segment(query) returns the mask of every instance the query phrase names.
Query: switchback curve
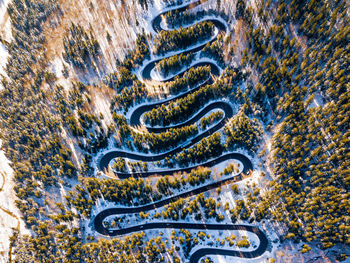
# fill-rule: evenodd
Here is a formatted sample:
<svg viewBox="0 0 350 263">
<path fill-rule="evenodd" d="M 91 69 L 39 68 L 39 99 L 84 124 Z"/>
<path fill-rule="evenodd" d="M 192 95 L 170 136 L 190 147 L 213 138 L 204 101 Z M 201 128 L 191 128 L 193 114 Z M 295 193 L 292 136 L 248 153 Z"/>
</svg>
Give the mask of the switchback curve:
<svg viewBox="0 0 350 263">
<path fill-rule="evenodd" d="M 190 257 L 190 263 L 199 262 L 200 258 L 207 255 L 223 255 L 240 257 L 245 258 L 254 258 L 262 255 L 266 250 L 268 243 L 266 235 L 258 227 L 249 225 L 217 224 L 206 224 L 171 222 L 165 222 L 151 223 L 120 229 L 109 230 L 103 226 L 103 220 L 109 216 L 113 215 L 135 213 L 151 210 L 173 202 L 181 198 L 189 197 L 218 187 L 230 181 L 240 180 L 242 173 L 249 173 L 253 168 L 251 161 L 245 155 L 238 153 L 226 153 L 221 156 L 213 160 L 191 167 L 162 171 L 150 171 L 131 174 L 116 172 L 119 178 L 124 179 L 131 176 L 146 177 L 153 175 L 165 175 L 177 172 L 187 172 L 199 166 L 211 167 L 226 160 L 233 159 L 239 160 L 244 166 L 243 171 L 239 174 L 233 177 L 225 178 L 219 181 L 202 186 L 192 190 L 175 195 L 153 203 L 140 206 L 130 207 L 118 207 L 106 209 L 98 213 L 93 220 L 94 229 L 102 235 L 114 236 L 128 234 L 134 232 L 151 229 L 168 228 L 206 230 L 243 230 L 255 233 L 258 237 L 260 242 L 258 248 L 252 251 L 240 251 L 228 249 L 208 248 L 202 248 L 193 252 Z M 170 128 L 177 128 L 194 123 L 200 119 L 208 112 L 213 109 L 220 108 L 225 112 L 224 118 L 218 123 L 206 131 L 193 138 L 188 142 L 170 151 L 156 155 L 146 155 L 116 150 L 108 152 L 102 156 L 99 161 L 99 169 L 103 171 L 108 168 L 110 161 L 117 157 L 125 157 L 131 159 L 145 161 L 155 161 L 163 159 L 167 156 L 178 152 L 198 142 L 205 137 L 222 128 L 229 118 L 233 117 L 233 109 L 229 103 L 221 101 L 211 103 L 189 119 L 183 123 L 169 127 L 146 127 L 149 132 L 159 133 L 165 131 Z M 141 124 L 141 118 L 142 114 L 160 105 L 185 96 L 201 87 L 201 85 L 197 87 L 172 98 L 163 101 L 142 105 L 133 110 L 129 121 L 131 126 L 137 126 Z M 173 53 L 170 55 L 163 55 L 162 57 L 149 62 L 141 71 L 141 76 L 144 81 L 151 79 L 151 71 L 159 60 L 175 55 Z M 161 15 L 170 11 L 166 11 L 155 17 L 152 21 L 152 25 L 155 32 L 163 30 L 161 26 Z M 209 62 L 199 62 L 192 65 L 193 66 L 210 65 L 213 74 L 219 75 L 220 69 L 216 64 Z M 218 19 L 213 18 L 205 20 L 212 22 L 218 29 L 222 31 L 226 30 L 226 25 Z M 178 8 L 180 12 L 192 8 L 201 4 L 200 0 Z M 179 53 L 199 52 L 208 42 L 206 42 L 196 47 Z M 217 39 L 215 35 L 209 42 L 215 41 Z M 169 81 L 174 80 L 171 78 L 166 80 Z"/>
</svg>

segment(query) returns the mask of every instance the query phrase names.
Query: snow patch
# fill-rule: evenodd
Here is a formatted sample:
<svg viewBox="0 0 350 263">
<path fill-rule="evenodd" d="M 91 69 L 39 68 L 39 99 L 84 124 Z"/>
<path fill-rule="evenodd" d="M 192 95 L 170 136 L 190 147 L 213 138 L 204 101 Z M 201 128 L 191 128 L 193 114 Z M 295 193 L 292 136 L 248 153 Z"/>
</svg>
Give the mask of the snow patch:
<svg viewBox="0 0 350 263">
<path fill-rule="evenodd" d="M 29 231 L 25 228 L 25 224 L 20 218 L 20 213 L 17 208 L 14 202 L 16 198 L 13 189 L 14 185 L 13 178 L 14 172 L 10 165 L 10 161 L 7 159 L 3 150 L 0 150 L 0 211 L 0 255 L 5 255 L 1 260 L 0 258 L 0 263 L 6 263 L 10 246 L 9 238 L 13 235 L 13 229 L 17 229 L 19 226 L 19 231 L 23 234 L 29 234 Z M 0 149 L 3 142 L 0 139 Z"/>
<path fill-rule="evenodd" d="M 11 25 L 10 20 L 7 14 L 7 7 L 10 0 L 0 0 L 0 39 L 2 38 L 3 40 L 10 41 L 12 37 L 11 34 Z M 0 81 L 1 79 L 1 75 L 2 75 L 6 77 L 7 75 L 4 69 L 5 69 L 9 54 L 4 44 L 0 42 Z M 4 88 L 0 82 L 0 91 Z"/>
<path fill-rule="evenodd" d="M 5 69 L 7 61 L 9 55 L 4 44 L 0 43 L 0 75 L 6 76 L 6 73 L 4 69 Z M 0 82 L 0 90 L 4 89 L 3 85 Z"/>
</svg>

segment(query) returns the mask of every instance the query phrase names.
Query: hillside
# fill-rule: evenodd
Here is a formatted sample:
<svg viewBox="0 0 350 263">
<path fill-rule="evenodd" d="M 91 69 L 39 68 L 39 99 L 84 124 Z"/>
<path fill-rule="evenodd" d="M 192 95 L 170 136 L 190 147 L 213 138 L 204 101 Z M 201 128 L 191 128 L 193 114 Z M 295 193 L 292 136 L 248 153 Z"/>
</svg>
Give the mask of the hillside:
<svg viewBox="0 0 350 263">
<path fill-rule="evenodd" d="M 0 0 L 0 138 L 1 142 L 0 163 L 0 262 L 295 262 L 350 262 L 349 143 L 349 75 L 350 26 L 348 1 L 270 0 L 131 0 L 104 1 L 86 0 Z"/>
</svg>

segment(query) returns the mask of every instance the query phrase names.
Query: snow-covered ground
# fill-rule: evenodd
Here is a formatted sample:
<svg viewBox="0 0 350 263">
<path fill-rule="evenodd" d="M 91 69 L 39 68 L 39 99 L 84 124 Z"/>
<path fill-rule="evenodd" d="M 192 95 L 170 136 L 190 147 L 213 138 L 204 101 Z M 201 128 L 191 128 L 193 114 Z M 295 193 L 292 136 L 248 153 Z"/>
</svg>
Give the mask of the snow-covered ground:
<svg viewBox="0 0 350 263">
<path fill-rule="evenodd" d="M 0 18 L 4 17 L 7 7 L 7 6 L 10 1 L 11 0 L 0 0 Z"/>
<path fill-rule="evenodd" d="M 308 109 L 311 109 L 312 108 L 321 106 L 322 107 L 324 106 L 324 102 L 322 97 L 321 94 L 317 93 L 316 93 L 312 95 L 313 97 L 313 98 L 308 106 Z M 307 100 L 306 98 L 305 101 Z"/>
<path fill-rule="evenodd" d="M 100 176 L 104 177 L 106 176 L 103 172 L 98 170 L 98 164 L 100 160 L 103 156 L 109 152 L 117 150 L 124 151 L 122 152 L 137 154 L 141 156 L 153 156 L 151 155 L 157 156 L 158 154 L 153 153 L 153 154 L 138 152 L 129 149 L 125 144 L 120 147 L 115 147 L 115 140 L 112 135 L 108 140 L 108 146 L 97 153 L 96 154 L 92 161 L 91 166 L 93 168 L 95 176 L 99 177 Z M 159 169 L 159 165 L 155 163 L 149 162 L 148 167 L 149 170 L 154 169 L 158 171 L 161 171 L 165 169 Z M 243 154 L 250 157 L 250 153 L 244 149 L 239 148 L 234 151 Z M 226 98 L 222 100 L 231 104 L 234 112 L 238 112 L 238 105 L 230 103 L 228 99 Z M 255 168 L 259 165 L 259 160 L 256 158 L 251 159 Z M 222 143 L 224 143 L 226 139 L 225 135 L 223 133 L 221 128 L 218 132 L 220 132 L 222 137 Z M 188 140 L 183 142 L 181 146 L 185 148 L 191 142 Z M 203 106 L 204 107 L 214 102 L 222 101 L 218 99 L 214 100 Z M 172 169 L 181 168 L 177 163 Z M 214 125 L 215 123 L 206 128 L 208 129 Z M 194 137 L 200 136 L 201 132 Z M 200 121 L 196 124 L 200 126 Z M 170 151 L 170 150 L 163 152 L 164 153 Z M 128 115 L 131 115 L 130 111 Z M 195 167 L 198 164 L 194 164 Z M 180 94 L 176 96 L 180 96 Z M 209 161 L 211 160 L 206 160 Z"/>
<path fill-rule="evenodd" d="M 105 5 L 109 9 L 103 17 L 102 28 L 93 28 L 101 45 L 103 54 L 107 61 L 107 72 L 115 69 L 115 58 L 122 58 L 129 46 L 133 47 L 136 34 L 142 28 L 146 28 L 146 32 L 152 32 L 151 24 L 147 17 L 152 18 L 164 9 L 164 0 L 155 0 L 153 6 L 147 11 L 133 8 L 132 1 L 125 1 L 124 6 L 118 1 L 100 4 L 98 0 L 92 0 L 91 4 L 97 7 L 93 10 L 99 10 L 99 5 Z M 7 254 L 9 247 L 8 239 L 12 233 L 12 228 L 17 228 L 19 215 L 14 203 L 15 198 L 12 179 L 13 171 L 3 151 L 0 151 L 0 202 L 0 238 L 0 263 L 7 262 Z M 262 262 L 269 262 L 269 258 L 276 258 L 278 262 L 301 262 L 303 259 L 298 252 L 302 244 L 291 246 L 289 251 L 284 250 L 276 256 L 276 252 L 280 244 L 274 227 L 267 222 L 262 222 L 259 226 L 264 230 L 272 244 L 262 257 L 255 259 L 247 259 L 217 256 L 209 256 L 216 262 L 249 262 L 253 263 Z M 224 213 L 222 208 L 227 201 L 234 208 L 236 200 L 245 199 L 246 194 L 255 186 L 261 187 L 265 178 L 261 178 L 259 168 L 251 176 L 237 183 L 239 194 L 233 194 L 229 186 L 221 186 L 221 193 L 217 194 L 215 189 L 205 193 L 205 198 L 214 197 L 221 205 L 220 214 Z M 202 247 L 222 247 L 217 243 L 216 238 L 223 239 L 233 233 L 239 239 L 246 235 L 254 247 L 259 242 L 254 234 L 240 231 L 226 231 L 222 232 L 210 230 L 205 232 L 210 234 L 210 239 L 202 242 L 194 248 L 192 252 Z M 59 47 L 54 54 L 52 51 L 51 68 L 58 78 L 58 83 L 70 90 L 70 79 L 65 80 L 62 75 L 63 63 Z M 81 23 L 88 19 L 89 24 L 96 25 L 96 19 L 100 19 L 101 15 L 96 11 L 90 13 L 90 9 L 84 0 L 74 1 L 86 6 L 83 13 L 76 12 L 72 4 L 72 12 L 65 17 L 71 18 L 71 14 L 76 13 L 79 17 L 72 20 Z M 10 25 L 5 15 L 7 3 L 11 0 L 0 0 L 0 27 L 0 35 L 6 32 L 6 40 L 9 39 Z M 108 106 L 108 99 L 104 98 L 102 94 L 96 94 L 95 108 L 111 121 L 111 116 Z M 0 43 L 0 74 L 4 74 L 3 68 L 6 64 L 8 54 L 4 45 Z M 93 211 L 93 215 L 106 208 L 115 207 L 115 204 L 99 199 Z M 218 180 L 220 171 L 229 165 L 229 160 L 211 168 L 215 176 L 206 182 Z M 221 5 L 227 6 L 228 12 L 234 14 L 235 1 L 223 0 Z M 128 9 L 137 10 L 127 19 L 122 20 L 121 15 L 116 18 L 116 14 L 123 14 Z M 151 230 L 146 232 L 148 240 L 159 235 L 160 230 Z M 93 218 L 86 220 L 86 235 L 96 235 L 87 225 L 91 225 Z M 105 153 L 109 150 L 114 149 L 114 140 L 112 136 L 109 140 L 108 148 L 100 152 Z M 283 253 L 291 257 L 298 255 L 298 261 L 286 261 Z M 311 107 L 322 105 L 322 100 L 316 96 Z M 105 35 L 108 30 L 112 37 L 112 44 L 107 42 Z M 210 0 L 205 3 L 206 7 L 216 5 L 218 1 Z M 257 168 L 261 161 L 256 156 L 253 160 L 254 168 Z M 25 234 L 30 232 L 24 228 L 23 222 L 19 221 L 21 232 Z M 98 154 L 93 161 L 95 168 L 98 161 L 98 157 L 103 155 Z M 249 5 L 257 9 L 255 1 L 248 1 Z M 169 238 L 172 229 L 163 230 Z M 61 197 L 65 194 L 66 189 L 61 185 Z M 167 53 L 167 57 L 184 51 Z M 71 180 L 68 185 L 73 186 L 78 182 Z M 247 155 L 247 151 L 238 149 L 238 152 Z M 192 188 L 186 186 L 180 191 L 186 191 Z M 189 230 L 195 236 L 199 231 Z M 193 219 L 188 217 L 186 222 L 193 222 Z M 214 218 L 207 222 L 216 223 Z M 3 211 L 10 211 L 15 217 Z M 160 78 L 152 73 L 154 79 Z M 141 66 L 136 73 L 142 72 Z M 150 59 L 157 59 L 160 57 L 154 56 Z M 267 149 L 271 148 L 271 139 Z M 224 247 L 229 247 L 226 241 Z M 242 163 L 238 166 L 242 170 Z M 178 193 L 178 190 L 174 190 L 174 194 Z M 54 40 L 49 42 L 55 45 Z M 209 62 L 217 63 L 211 59 Z M 343 262 L 349 263 L 350 259 Z M 201 61 L 209 61 L 203 58 Z M 159 208 L 159 212 L 165 208 Z M 231 26 L 235 24 L 230 21 Z M 156 221 L 150 217 L 151 221 Z M 137 26 L 135 21 L 139 22 Z M 190 1 L 186 1 L 184 5 Z M 238 162 L 233 160 L 230 162 Z M 316 250 L 320 253 L 324 252 Z M 113 23 L 106 22 L 113 21 Z"/>
<path fill-rule="evenodd" d="M 7 14 L 7 7 L 10 1 L 11 0 L 0 0 L 0 34 L 5 40 L 9 41 L 11 38 L 11 31 L 10 29 L 11 25 L 10 20 Z"/>
<path fill-rule="evenodd" d="M 203 184 L 198 185 L 194 187 L 188 184 L 187 184 L 179 189 L 172 189 L 172 195 L 168 196 L 156 201 L 157 202 L 166 198 L 172 197 L 184 192 L 187 192 L 193 189 L 198 187 L 207 185 L 217 181 L 220 181 L 227 178 L 234 177 L 241 173 L 243 169 L 243 165 L 240 161 L 236 160 L 228 160 L 223 162 L 212 167 L 211 170 L 212 171 L 211 178 L 207 179 Z M 97 205 L 92 209 L 92 215 L 96 215 L 103 210 L 108 208 L 119 207 L 128 207 L 130 206 L 118 205 L 107 201 L 103 199 L 97 201 Z M 232 163 L 236 169 L 233 173 L 226 175 L 221 174 L 222 171 Z M 159 178 L 153 177 L 154 181 Z M 150 182 L 155 183 L 156 182 Z"/>
<path fill-rule="evenodd" d="M 7 6 L 10 0 L 0 0 L 0 39 L 2 38 L 8 42 L 11 38 L 11 27 L 10 20 L 7 15 Z M 4 69 L 6 65 L 8 57 L 8 53 L 4 44 L 0 42 L 0 81 L 1 79 L 1 75 L 6 76 Z M 4 89 L 3 88 L 2 84 L 0 82 L 0 90 Z"/>
<path fill-rule="evenodd" d="M 6 74 L 4 69 L 6 65 L 8 56 L 8 53 L 6 49 L 5 45 L 0 42 L 0 79 L 2 74 L 4 77 Z M 0 92 L 3 88 L 3 87 L 1 83 L 0 84 Z"/>
<path fill-rule="evenodd" d="M 220 204 L 220 208 L 216 208 L 218 213 L 227 216 L 222 223 L 230 223 L 230 213 L 224 209 L 225 204 L 229 203 L 230 209 L 236 206 L 235 201 L 238 200 L 244 200 L 247 193 L 252 192 L 251 184 L 258 185 L 256 183 L 260 176 L 260 173 L 255 171 L 251 176 L 239 182 L 235 183 L 239 189 L 238 193 L 234 193 L 231 189 L 231 184 L 220 187 L 221 191 L 219 194 L 215 193 L 216 189 L 211 190 L 203 193 L 206 199 L 218 194 L 220 200 L 215 200 Z M 161 213 L 166 210 L 168 206 L 157 208 L 151 211 L 145 211 L 145 213 L 149 213 L 148 219 L 141 219 L 138 214 L 131 214 L 106 217 L 105 221 L 110 223 L 117 218 L 123 218 L 123 220 L 119 223 L 118 228 L 122 228 L 129 227 L 133 225 L 164 221 L 167 219 L 155 219 L 154 216 L 157 212 Z M 212 183 L 216 181 L 220 181 L 226 178 L 233 177 L 242 171 L 243 166 L 240 162 L 236 161 L 226 161 L 227 164 L 234 163 L 238 163 L 238 171 L 226 176 L 220 174 L 226 166 L 220 164 L 212 168 L 212 178 L 208 180 L 203 184 L 196 186 L 187 185 L 179 190 L 173 190 L 173 197 L 183 192 L 188 191 Z M 116 207 L 124 207 L 122 206 L 114 206 L 108 202 L 104 202 L 105 207 L 95 207 L 92 214 L 96 215 L 101 211 L 107 208 Z M 199 222 L 195 220 L 195 215 L 187 215 L 187 216 L 184 222 Z M 205 223 L 211 223 L 213 224 L 218 223 L 215 218 L 205 219 Z M 186 200 L 194 200 L 197 196 L 192 196 Z M 203 210 L 201 214 L 205 214 Z"/>
<path fill-rule="evenodd" d="M 24 222 L 20 218 L 20 214 L 17 208 L 16 208 L 14 200 L 16 199 L 15 194 L 13 190 L 14 185 L 13 181 L 13 171 L 10 165 L 9 161 L 2 150 L 0 150 L 0 210 L 0 263 L 6 263 L 8 258 L 9 244 L 9 239 L 13 233 L 13 229 L 17 229 L 20 230 L 21 234 L 29 234 L 29 231 L 25 227 Z M 2 143 L 0 140 L 0 149 Z"/>
<path fill-rule="evenodd" d="M 12 180 L 13 176 L 13 171 L 7 158 L 1 148 L 2 143 L 0 139 L 0 263 L 8 262 L 9 244 L 10 246 L 9 238 L 13 235 L 13 230 L 18 228 L 23 233 L 27 232 L 22 221 L 19 218 L 19 212 L 16 207 L 14 202 L 15 198 L 15 194 L 13 191 L 13 184 Z M 7 6 L 10 0 L 0 0 L 0 38 L 7 41 L 11 41 L 11 27 L 10 20 L 7 14 Z M 2 76 L 7 77 L 4 69 L 6 65 L 8 57 L 8 53 L 4 44 L 0 42 L 0 81 Z M 0 93 L 3 88 L 2 84 L 0 82 Z"/>
<path fill-rule="evenodd" d="M 209 230 L 204 232 L 209 235 L 203 241 L 198 238 L 199 242 L 193 249 L 190 254 L 203 247 L 213 247 L 238 250 L 243 251 L 249 251 L 253 250 L 259 245 L 259 241 L 255 234 L 244 231 L 221 231 Z M 235 200 L 240 200 L 244 199 L 247 193 L 253 191 L 252 185 L 258 186 L 258 183 L 261 179 L 260 171 L 258 168 L 252 175 L 236 183 L 239 190 L 238 194 L 233 193 L 231 189 L 231 185 L 221 186 L 221 193 L 218 194 L 219 199 L 215 198 L 220 205 L 216 210 L 220 214 L 225 214 L 225 219 L 219 224 L 232 224 L 229 215 L 225 213 L 224 206 L 227 201 L 232 209 L 235 205 Z M 271 258 L 275 258 L 275 253 L 280 244 L 278 237 L 273 226 L 263 220 L 260 224 L 252 224 L 257 226 L 265 232 L 270 242 L 267 251 L 261 256 L 255 259 L 247 260 L 235 257 L 209 256 L 214 260 L 221 263 L 225 262 L 264 262 L 268 263 Z M 125 227 L 152 222 L 158 222 L 171 221 L 171 219 L 153 218 L 154 213 L 166 210 L 166 207 L 162 207 L 155 210 L 149 211 L 145 211 L 145 213 L 150 213 L 148 219 L 141 219 L 138 214 L 124 217 L 125 222 L 121 223 L 120 227 Z M 226 238 L 232 235 L 236 237 L 234 243 L 246 236 L 251 244 L 250 248 L 239 248 L 235 245 L 231 246 Z M 180 230 L 168 229 L 161 229 L 161 235 L 168 240 L 175 230 L 175 237 L 181 237 Z M 101 211 L 106 208 L 115 207 L 112 203 L 101 200 L 100 205 L 94 209 L 93 215 L 96 215 L 97 211 Z M 146 236 L 146 240 L 157 237 L 160 233 L 159 229 L 145 231 Z M 204 223 L 201 221 L 196 221 L 193 216 L 187 215 L 186 219 L 175 222 L 192 222 Z M 217 196 L 217 191 L 214 189 L 204 193 L 205 198 Z M 218 223 L 215 218 L 205 219 L 206 224 L 213 224 Z M 90 222 L 86 222 L 86 226 L 90 225 L 87 229 L 90 235 L 97 235 L 90 229 L 93 218 Z M 196 237 L 200 230 L 189 230 L 193 237 Z M 238 220 L 236 224 L 249 224 L 245 221 Z M 180 252 L 181 262 L 186 262 L 186 260 Z M 195 196 L 188 199 L 193 200 Z M 222 163 L 220 168 L 224 167 Z"/>
</svg>

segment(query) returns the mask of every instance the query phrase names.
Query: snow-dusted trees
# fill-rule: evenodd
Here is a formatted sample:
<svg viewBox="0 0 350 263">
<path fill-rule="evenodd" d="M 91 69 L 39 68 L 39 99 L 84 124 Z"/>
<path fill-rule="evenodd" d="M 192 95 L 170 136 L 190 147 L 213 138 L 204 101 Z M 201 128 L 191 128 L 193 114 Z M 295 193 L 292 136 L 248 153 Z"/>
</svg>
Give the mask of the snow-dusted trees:
<svg viewBox="0 0 350 263">
<path fill-rule="evenodd" d="M 160 61 L 156 64 L 156 69 L 165 77 L 166 77 L 170 74 L 174 73 L 180 70 L 180 69 L 188 67 L 192 62 L 194 58 L 194 54 L 193 53 L 189 53 L 186 55 L 182 53 L 180 55 L 176 55 L 168 58 L 166 58 Z"/>
<path fill-rule="evenodd" d="M 224 117 L 224 113 L 221 111 L 217 111 L 210 114 L 210 115 L 201 119 L 200 125 L 202 129 L 206 129 L 207 127 L 220 120 Z"/>
<path fill-rule="evenodd" d="M 89 34 L 85 32 L 81 25 L 76 25 L 72 23 L 63 40 L 65 50 L 63 54 L 63 58 L 68 62 L 70 62 L 75 66 L 82 68 L 86 68 L 91 66 L 92 61 L 96 61 L 98 55 L 100 51 L 100 47 L 98 42 L 92 33 Z"/>
<path fill-rule="evenodd" d="M 210 66 L 202 66 L 198 67 L 191 68 L 187 71 L 186 71 L 182 77 L 176 76 L 174 80 L 167 84 L 168 89 L 169 87 L 169 92 L 172 94 L 177 94 L 182 91 L 186 90 L 186 89 L 195 87 L 200 84 L 209 79 L 211 68 Z"/>
<path fill-rule="evenodd" d="M 258 120 L 256 119 L 251 119 L 245 115 L 243 111 L 240 111 L 237 115 L 233 117 L 230 123 L 225 127 L 224 131 L 227 136 L 225 147 L 229 149 L 237 148 L 239 147 L 243 147 L 252 152 L 256 151 L 258 147 L 258 143 L 260 142 L 263 130 Z"/>
<path fill-rule="evenodd" d="M 212 85 L 208 85 L 190 94 L 185 97 L 169 103 L 170 104 L 166 106 L 163 104 L 159 107 L 152 110 L 148 112 L 144 115 L 145 122 L 153 126 L 158 125 L 166 125 L 183 121 L 194 114 L 199 109 L 209 101 L 213 99 L 223 97 L 229 95 L 232 90 L 232 85 L 223 84 L 226 80 L 223 79 L 222 82 L 218 82 Z"/>
<path fill-rule="evenodd" d="M 131 86 L 127 87 L 125 87 L 115 96 L 114 97 L 111 103 L 111 108 L 113 112 L 116 110 L 124 111 L 124 112 L 128 111 L 129 107 L 131 107 L 138 103 L 142 100 L 146 99 L 148 95 L 148 92 L 146 87 L 144 83 L 143 83 L 138 80 L 134 80 Z"/>
<path fill-rule="evenodd" d="M 147 151 L 148 149 L 152 152 L 159 152 L 163 151 L 168 150 L 176 146 L 192 137 L 198 133 L 198 129 L 196 125 L 189 125 L 191 126 L 186 126 L 179 128 L 172 128 L 165 132 L 159 134 L 149 133 L 143 133 L 143 134 L 136 132 L 132 132 L 132 136 L 134 144 L 138 150 Z"/>
<path fill-rule="evenodd" d="M 207 138 L 202 139 L 199 143 L 191 147 L 192 148 L 185 149 L 175 156 L 176 161 L 182 165 L 187 165 L 191 163 L 199 163 L 211 158 L 220 156 L 223 150 L 223 147 L 221 143 L 221 138 L 220 133 L 216 132 Z"/>
<path fill-rule="evenodd" d="M 278 1 L 277 11 L 278 15 L 273 19 L 274 23 L 267 32 L 261 27 L 250 27 L 247 32 L 249 39 L 249 48 L 244 52 L 243 63 L 247 62 L 258 72 L 259 82 L 252 91 L 252 100 L 260 105 L 263 111 L 280 121 L 277 129 L 274 134 L 272 144 L 272 162 L 275 179 L 271 184 L 271 189 L 266 199 L 260 202 L 254 214 L 258 220 L 268 215 L 280 222 L 285 222 L 288 230 L 285 237 L 294 240 L 320 241 L 325 249 L 339 243 L 350 244 L 346 236 L 350 232 L 344 226 L 349 205 L 345 201 L 348 197 L 349 176 L 346 172 L 349 163 L 344 154 L 349 144 L 348 133 L 348 118 L 345 112 L 349 111 L 349 97 L 346 86 L 349 60 L 344 57 L 349 40 L 349 19 L 344 8 L 349 5 L 344 1 L 329 2 L 325 1 L 287 1 Z M 289 25 L 298 26 L 294 34 L 289 34 L 286 30 Z M 267 213 L 263 212 L 272 204 L 273 208 Z"/>
<path fill-rule="evenodd" d="M 224 66 L 224 57 L 223 50 L 223 46 L 218 40 L 211 43 L 210 42 L 205 45 L 201 52 L 201 57 L 207 57 L 215 59 L 219 64 L 219 65 Z"/>
<path fill-rule="evenodd" d="M 215 27 L 213 23 L 209 22 L 202 22 L 196 24 L 193 26 L 186 28 L 182 28 L 171 31 L 161 31 L 158 35 L 154 42 L 154 52 L 157 54 L 163 54 L 169 51 L 171 51 L 185 48 L 189 46 L 203 41 L 210 38 L 214 32 Z"/>
</svg>

